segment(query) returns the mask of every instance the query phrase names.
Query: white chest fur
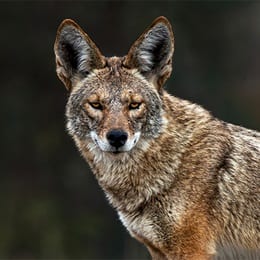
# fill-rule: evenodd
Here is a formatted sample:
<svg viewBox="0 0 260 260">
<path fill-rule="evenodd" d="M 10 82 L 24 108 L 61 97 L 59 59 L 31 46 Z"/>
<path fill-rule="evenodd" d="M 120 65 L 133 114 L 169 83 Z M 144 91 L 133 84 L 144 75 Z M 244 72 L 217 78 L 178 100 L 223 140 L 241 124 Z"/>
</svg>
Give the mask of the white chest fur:
<svg viewBox="0 0 260 260">
<path fill-rule="evenodd" d="M 156 240 L 156 233 L 152 219 L 147 216 L 148 215 L 140 216 L 135 215 L 137 214 L 130 215 L 126 215 L 118 211 L 119 217 L 123 224 L 125 226 L 132 236 L 137 236 L 146 238 L 147 240 L 154 241 Z"/>
</svg>

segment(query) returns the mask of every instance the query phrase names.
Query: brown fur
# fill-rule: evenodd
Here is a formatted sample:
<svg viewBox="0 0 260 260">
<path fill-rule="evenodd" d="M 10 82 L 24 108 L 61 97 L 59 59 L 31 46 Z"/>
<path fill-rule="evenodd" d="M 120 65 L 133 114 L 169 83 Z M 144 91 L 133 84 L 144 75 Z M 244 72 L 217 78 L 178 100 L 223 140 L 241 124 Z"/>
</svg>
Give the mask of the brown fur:
<svg viewBox="0 0 260 260">
<path fill-rule="evenodd" d="M 132 236 L 146 245 L 153 259 L 211 259 L 219 245 L 232 246 L 236 248 L 258 249 L 259 245 L 259 203 L 260 133 L 223 122 L 215 118 L 207 111 L 199 106 L 172 96 L 163 90 L 162 86 L 171 73 L 171 64 L 174 45 L 172 29 L 166 18 L 159 16 L 132 46 L 127 56 L 121 57 L 104 58 L 96 46 L 78 25 L 70 20 L 65 20 L 59 27 L 55 44 L 55 50 L 58 76 L 71 92 L 67 107 L 67 127 L 82 154 L 91 167 L 100 185 L 105 192 L 109 201 L 117 210 L 120 218 Z M 116 140 L 110 140 L 110 133 L 117 135 Z"/>
</svg>

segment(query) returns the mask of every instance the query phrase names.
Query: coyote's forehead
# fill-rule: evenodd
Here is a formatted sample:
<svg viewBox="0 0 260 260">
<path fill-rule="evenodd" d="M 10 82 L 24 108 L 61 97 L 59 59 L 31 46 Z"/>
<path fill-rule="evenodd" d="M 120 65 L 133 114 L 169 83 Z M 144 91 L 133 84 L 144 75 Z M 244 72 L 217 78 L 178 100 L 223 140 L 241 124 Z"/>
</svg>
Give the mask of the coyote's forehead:
<svg viewBox="0 0 260 260">
<path fill-rule="evenodd" d="M 82 105 L 86 100 L 91 101 L 97 101 L 102 103 L 108 107 L 117 107 L 119 110 L 121 105 L 127 104 L 133 101 L 139 103 L 143 102 L 146 106 L 150 106 L 150 109 L 154 108 L 158 110 L 161 102 L 160 97 L 155 87 L 151 84 L 135 69 L 129 69 L 122 67 L 119 68 L 115 66 L 107 66 L 102 69 L 95 70 L 88 76 L 84 79 L 77 82 L 71 93 L 70 98 L 74 103 L 69 105 Z"/>
<path fill-rule="evenodd" d="M 104 68 L 95 70 L 87 77 L 83 80 L 80 80 L 76 85 L 78 86 L 71 92 L 76 93 L 80 92 L 81 96 L 84 91 L 84 96 L 92 96 L 96 95 L 96 97 L 101 99 L 105 102 L 112 102 L 121 100 L 123 102 L 129 101 L 129 99 L 134 98 L 138 99 L 142 98 L 147 102 L 149 101 L 154 102 L 158 102 L 159 96 L 157 91 L 155 87 L 151 84 L 135 69 L 128 69 L 122 66 L 122 58 L 115 57 L 107 59 L 107 64 Z M 155 100 L 151 100 L 151 96 L 155 96 Z"/>
</svg>

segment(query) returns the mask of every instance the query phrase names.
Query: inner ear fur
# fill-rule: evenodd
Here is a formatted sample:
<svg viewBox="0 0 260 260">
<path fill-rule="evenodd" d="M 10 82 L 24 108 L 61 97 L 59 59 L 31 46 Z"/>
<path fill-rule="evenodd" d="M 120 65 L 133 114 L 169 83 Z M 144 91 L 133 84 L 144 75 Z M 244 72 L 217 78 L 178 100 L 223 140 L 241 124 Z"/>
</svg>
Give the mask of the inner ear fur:
<svg viewBox="0 0 260 260">
<path fill-rule="evenodd" d="M 170 75 L 172 70 L 172 58 L 174 50 L 174 38 L 170 22 L 165 17 L 161 16 L 154 20 L 153 22 L 134 43 L 131 47 L 125 59 L 124 65 L 129 68 L 136 68 L 147 80 L 152 82 L 159 90 L 163 85 Z"/>
<path fill-rule="evenodd" d="M 57 74 L 60 79 L 69 91 L 72 87 L 75 79 L 86 77 L 92 70 L 104 67 L 105 65 L 105 59 L 93 41 L 89 37 L 80 27 L 77 23 L 70 19 L 65 19 L 60 25 L 57 32 L 56 40 L 54 46 L 54 50 L 56 57 L 56 68 Z"/>
</svg>

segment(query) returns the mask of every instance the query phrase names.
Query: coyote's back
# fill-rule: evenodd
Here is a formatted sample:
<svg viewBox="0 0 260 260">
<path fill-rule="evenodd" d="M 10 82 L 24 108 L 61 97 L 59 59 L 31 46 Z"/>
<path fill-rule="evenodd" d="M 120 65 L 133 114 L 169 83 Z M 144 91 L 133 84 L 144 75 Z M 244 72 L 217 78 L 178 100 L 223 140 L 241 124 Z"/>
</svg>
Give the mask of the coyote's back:
<svg viewBox="0 0 260 260">
<path fill-rule="evenodd" d="M 58 76 L 70 92 L 66 110 L 68 131 L 75 141 L 78 148 L 91 167 L 100 185 L 105 192 L 110 202 L 117 210 L 121 220 L 132 236 L 146 245 L 153 259 L 210 259 L 220 247 L 227 249 L 228 254 L 233 254 L 233 250 L 252 250 L 257 255 L 260 240 L 259 205 L 260 133 L 223 122 L 213 117 L 208 111 L 197 105 L 170 95 L 162 88 L 171 73 L 174 43 L 171 25 L 165 17 L 159 17 L 145 31 L 132 46 L 126 56 L 107 58 L 103 56 L 88 35 L 72 20 L 65 20 L 59 27 L 55 44 L 55 50 Z"/>
</svg>

